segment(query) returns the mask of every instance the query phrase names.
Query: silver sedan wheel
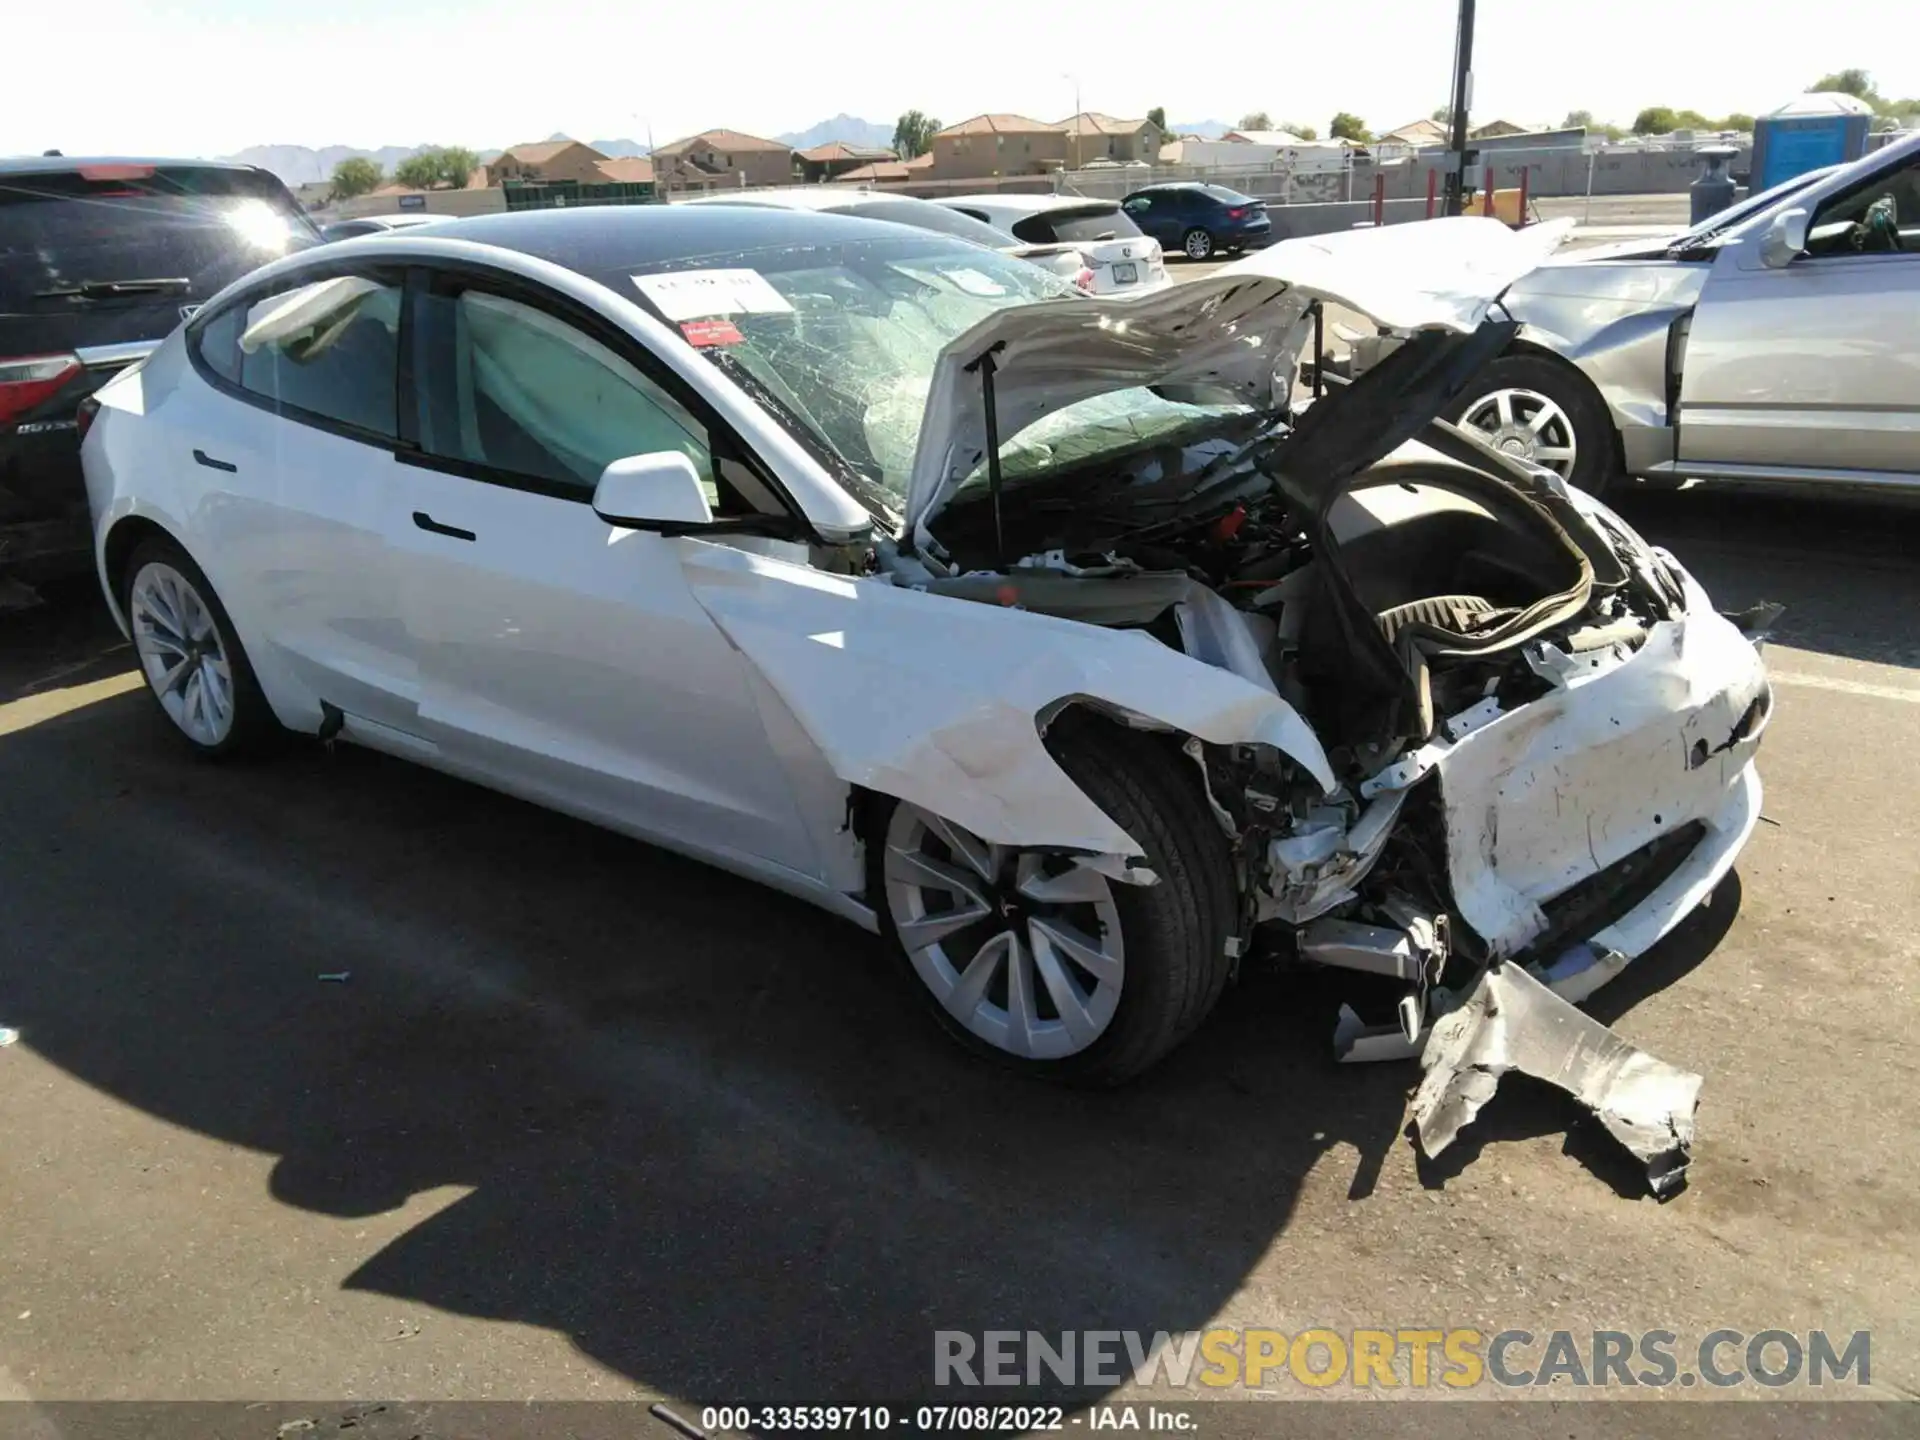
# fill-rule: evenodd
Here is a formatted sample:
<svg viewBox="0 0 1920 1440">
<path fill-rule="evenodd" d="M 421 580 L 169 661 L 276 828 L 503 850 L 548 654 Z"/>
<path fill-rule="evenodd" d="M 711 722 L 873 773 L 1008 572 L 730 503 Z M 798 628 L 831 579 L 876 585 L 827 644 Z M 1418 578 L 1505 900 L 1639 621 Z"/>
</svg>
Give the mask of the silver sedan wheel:
<svg viewBox="0 0 1920 1440">
<path fill-rule="evenodd" d="M 895 808 L 885 839 L 884 877 L 891 919 L 917 974 L 952 1018 L 981 1040 L 1016 1057 L 1047 1060 L 1068 1057 L 1090 1047 L 1109 1026 L 1118 1007 L 1124 978 L 1124 947 L 1110 879 L 1065 857 L 989 844 L 952 823 L 905 803 Z"/>
<path fill-rule="evenodd" d="M 130 586 L 130 620 L 134 641 L 148 683 L 168 716 L 191 740 L 206 746 L 219 745 L 231 732 L 236 706 L 230 658 L 210 609 L 191 581 L 170 565 L 155 560 L 142 566 Z"/>
<path fill-rule="evenodd" d="M 1577 443 L 1571 419 L 1555 401 L 1535 391 L 1515 388 L 1492 391 L 1472 403 L 1461 418 L 1461 426 L 1475 430 L 1495 449 L 1554 471 L 1570 479 L 1577 461 Z"/>
<path fill-rule="evenodd" d="M 1183 248 L 1188 257 L 1195 261 L 1204 261 L 1210 258 L 1214 247 L 1211 235 L 1204 230 L 1197 229 L 1190 232 L 1184 239 Z"/>
</svg>

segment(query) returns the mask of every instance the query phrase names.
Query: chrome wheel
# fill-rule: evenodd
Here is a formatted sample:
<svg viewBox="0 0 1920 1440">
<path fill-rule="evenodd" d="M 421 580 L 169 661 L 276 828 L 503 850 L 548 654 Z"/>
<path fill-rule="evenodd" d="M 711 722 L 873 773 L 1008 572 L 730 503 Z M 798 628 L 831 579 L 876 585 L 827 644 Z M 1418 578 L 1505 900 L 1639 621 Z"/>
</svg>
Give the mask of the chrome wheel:
<svg viewBox="0 0 1920 1440">
<path fill-rule="evenodd" d="M 885 838 L 884 875 L 889 915 L 916 972 L 948 1014 L 973 1035 L 1008 1054 L 1029 1059 L 1060 1059 L 1087 1049 L 1106 1031 L 1117 1009 L 1124 977 L 1124 951 L 1119 917 L 1109 878 L 1066 857 L 988 844 L 955 824 L 903 803 L 894 810 Z"/>
<path fill-rule="evenodd" d="M 161 561 L 150 561 L 139 569 L 129 589 L 129 618 L 135 646 L 149 685 L 169 718 L 194 742 L 210 747 L 219 745 L 233 730 L 235 696 L 231 663 L 218 626 L 204 598 L 181 572 Z"/>
<path fill-rule="evenodd" d="M 1460 419 L 1463 427 L 1475 430 L 1496 450 L 1557 472 L 1564 478 L 1571 478 L 1577 461 L 1577 443 L 1572 420 L 1558 403 L 1535 390 L 1512 388 L 1492 391 L 1473 402 Z"/>
<path fill-rule="evenodd" d="M 1205 230 L 1196 229 L 1185 235 L 1183 246 L 1185 254 L 1194 261 L 1204 261 L 1211 256 L 1214 246 L 1211 235 Z"/>
</svg>

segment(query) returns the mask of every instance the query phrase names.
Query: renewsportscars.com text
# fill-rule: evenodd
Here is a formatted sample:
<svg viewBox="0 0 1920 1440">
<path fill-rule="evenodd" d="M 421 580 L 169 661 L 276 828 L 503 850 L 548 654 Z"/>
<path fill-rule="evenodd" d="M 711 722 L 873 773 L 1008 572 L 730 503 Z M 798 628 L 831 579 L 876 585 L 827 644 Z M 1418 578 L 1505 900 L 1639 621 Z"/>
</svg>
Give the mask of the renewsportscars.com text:
<svg viewBox="0 0 1920 1440">
<path fill-rule="evenodd" d="M 1270 1389 L 1292 1384 L 1318 1389 L 1341 1385 L 1383 1389 L 1565 1386 L 1575 1388 L 1871 1385 L 1871 1334 L 1865 1330 L 1831 1337 L 1824 1331 L 1716 1329 L 1689 1341 L 1668 1330 L 1590 1332 L 1421 1328 L 1283 1331 L 1251 1328 L 1182 1333 L 1123 1331 L 935 1331 L 934 1384 L 943 1387 L 1164 1385 L 1179 1389 Z"/>
</svg>

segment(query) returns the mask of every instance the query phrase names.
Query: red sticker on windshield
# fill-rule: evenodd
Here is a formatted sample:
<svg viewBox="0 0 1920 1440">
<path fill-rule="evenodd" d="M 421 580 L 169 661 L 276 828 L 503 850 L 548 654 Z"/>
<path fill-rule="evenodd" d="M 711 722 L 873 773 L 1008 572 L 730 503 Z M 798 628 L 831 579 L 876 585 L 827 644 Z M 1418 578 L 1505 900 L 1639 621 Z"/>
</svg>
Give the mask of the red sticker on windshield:
<svg viewBox="0 0 1920 1440">
<path fill-rule="evenodd" d="M 733 321 L 722 319 L 684 321 L 680 327 L 686 340 L 696 348 L 743 343 L 744 338 Z"/>
</svg>

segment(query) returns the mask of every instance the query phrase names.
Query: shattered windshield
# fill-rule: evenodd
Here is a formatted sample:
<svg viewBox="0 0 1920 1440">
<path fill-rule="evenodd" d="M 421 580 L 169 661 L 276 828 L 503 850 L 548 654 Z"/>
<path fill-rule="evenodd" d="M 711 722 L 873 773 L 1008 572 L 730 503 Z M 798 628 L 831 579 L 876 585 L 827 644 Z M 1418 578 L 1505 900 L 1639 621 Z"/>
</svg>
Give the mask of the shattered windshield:
<svg viewBox="0 0 1920 1440">
<path fill-rule="evenodd" d="M 903 506 L 934 366 L 944 346 L 991 313 L 1010 306 L 1076 297 L 1077 292 L 1038 266 L 977 247 L 932 236 L 749 253 L 635 273 L 632 281 L 644 297 L 715 364 L 728 371 L 802 439 L 849 471 L 896 512 Z M 1046 439 L 1048 445 L 1068 444 L 1081 407 L 1067 407 Z M 1102 411 L 1084 417 L 1102 436 L 1113 437 L 1113 418 Z"/>
</svg>

